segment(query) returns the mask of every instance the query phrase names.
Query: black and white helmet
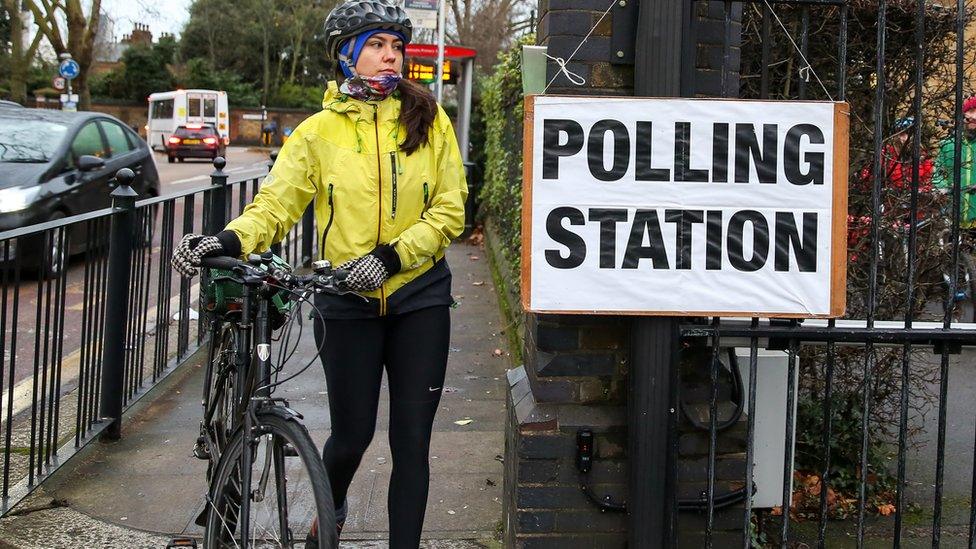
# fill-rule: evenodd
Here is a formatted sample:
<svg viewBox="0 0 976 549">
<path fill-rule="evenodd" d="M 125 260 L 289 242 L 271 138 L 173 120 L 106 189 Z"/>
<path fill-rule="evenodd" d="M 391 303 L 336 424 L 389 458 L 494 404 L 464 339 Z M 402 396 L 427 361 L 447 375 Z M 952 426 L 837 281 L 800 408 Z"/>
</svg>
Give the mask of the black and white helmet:
<svg viewBox="0 0 976 549">
<path fill-rule="evenodd" d="M 348 0 L 337 6 L 326 19 L 325 26 L 326 45 L 329 53 L 333 58 L 337 57 L 338 48 L 342 42 L 365 31 L 377 29 L 384 29 L 394 31 L 403 35 L 408 43 L 412 37 L 412 25 L 406 13 L 401 7 L 392 5 L 382 0 Z"/>
</svg>

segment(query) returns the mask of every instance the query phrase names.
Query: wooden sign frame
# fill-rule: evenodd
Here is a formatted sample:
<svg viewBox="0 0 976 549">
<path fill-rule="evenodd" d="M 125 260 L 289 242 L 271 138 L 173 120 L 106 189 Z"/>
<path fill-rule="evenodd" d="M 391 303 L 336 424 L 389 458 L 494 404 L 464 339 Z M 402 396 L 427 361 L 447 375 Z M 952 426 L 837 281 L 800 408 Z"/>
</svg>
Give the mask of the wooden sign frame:
<svg viewBox="0 0 976 549">
<path fill-rule="evenodd" d="M 627 315 L 632 316 L 717 316 L 743 317 L 809 318 L 839 318 L 845 314 L 846 306 L 847 261 L 847 228 L 849 160 L 849 131 L 850 105 L 845 102 L 813 101 L 782 101 L 786 103 L 830 103 L 834 105 L 833 162 L 831 240 L 830 311 L 826 314 L 785 313 L 762 311 L 629 311 L 599 310 L 543 310 L 531 308 L 532 224 L 532 184 L 533 178 L 535 103 L 538 95 L 529 95 L 524 98 L 523 157 L 521 256 L 521 298 L 523 311 L 535 313 L 547 314 Z M 564 98 L 611 99 L 631 99 L 618 96 L 559 96 Z M 764 100 L 721 99 L 709 98 L 708 101 L 769 102 Z M 695 99 L 683 98 L 640 98 L 636 99 L 675 100 L 687 101 Z"/>
</svg>

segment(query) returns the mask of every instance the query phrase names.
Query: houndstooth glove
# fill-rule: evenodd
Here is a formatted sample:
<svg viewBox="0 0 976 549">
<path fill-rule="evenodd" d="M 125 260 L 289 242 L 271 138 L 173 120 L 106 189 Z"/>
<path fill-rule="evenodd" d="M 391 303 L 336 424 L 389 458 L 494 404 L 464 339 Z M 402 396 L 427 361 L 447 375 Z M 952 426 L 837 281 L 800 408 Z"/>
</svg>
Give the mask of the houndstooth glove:
<svg viewBox="0 0 976 549">
<path fill-rule="evenodd" d="M 391 276 L 400 271 L 400 261 L 393 247 L 389 245 L 380 245 L 367 255 L 348 261 L 339 266 L 337 270 L 345 270 L 349 273 L 344 282 L 349 289 L 355 292 L 365 292 L 377 289 Z"/>
<path fill-rule="evenodd" d="M 196 276 L 202 257 L 225 255 L 224 246 L 216 236 L 205 236 L 193 234 L 186 234 L 175 249 L 171 261 L 172 267 L 183 276 L 188 277 Z"/>
</svg>

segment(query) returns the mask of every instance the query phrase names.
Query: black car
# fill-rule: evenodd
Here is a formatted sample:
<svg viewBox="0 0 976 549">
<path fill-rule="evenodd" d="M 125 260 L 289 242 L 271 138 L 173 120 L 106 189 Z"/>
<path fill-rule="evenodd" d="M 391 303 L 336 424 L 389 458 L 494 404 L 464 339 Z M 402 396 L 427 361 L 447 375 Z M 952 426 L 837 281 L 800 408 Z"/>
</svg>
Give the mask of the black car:
<svg viewBox="0 0 976 549">
<path fill-rule="evenodd" d="M 159 178 L 152 154 L 146 143 L 127 126 L 112 116 L 90 112 L 66 112 L 42 109 L 0 108 L 0 232 L 108 207 L 115 173 L 122 168 L 131 168 L 136 175 L 132 186 L 142 199 L 160 194 Z M 47 264 L 45 275 L 58 275 L 65 266 L 68 255 L 84 251 L 86 240 L 84 223 L 76 230 L 68 231 L 69 246 L 64 249 L 54 246 L 45 247 L 38 236 L 36 242 L 26 239 L 19 239 L 20 250 L 16 250 L 28 269 Z"/>
<path fill-rule="evenodd" d="M 182 125 L 177 127 L 167 143 L 166 151 L 168 156 L 168 162 L 173 163 L 177 159 L 181 162 L 186 158 L 204 158 L 212 160 L 219 156 L 226 156 L 226 145 L 213 125 L 206 124 L 200 125 Z"/>
</svg>

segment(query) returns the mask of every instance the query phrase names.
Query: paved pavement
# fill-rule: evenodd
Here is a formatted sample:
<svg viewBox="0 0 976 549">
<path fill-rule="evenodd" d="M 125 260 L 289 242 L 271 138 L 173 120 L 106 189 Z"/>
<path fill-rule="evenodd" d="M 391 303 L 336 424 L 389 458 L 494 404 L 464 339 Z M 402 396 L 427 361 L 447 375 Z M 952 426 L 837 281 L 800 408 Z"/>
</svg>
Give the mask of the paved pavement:
<svg viewBox="0 0 976 549">
<path fill-rule="evenodd" d="M 78 547 L 156 547 L 173 534 L 200 535 L 200 530 L 191 522 L 203 502 L 205 464 L 189 455 L 197 433 L 203 372 L 201 365 L 188 365 L 123 424 L 124 439 L 114 444 L 97 443 L 56 474 L 47 485 L 0 524 L 0 547 Z M 454 310 L 448 375 L 431 445 L 431 488 L 425 526 L 426 547 L 477 547 L 494 545 L 501 518 L 505 410 L 504 373 L 510 365 L 500 316 L 487 263 L 480 248 L 456 243 L 448 253 L 454 276 L 454 295 L 459 304 Z M 379 547 L 387 532 L 387 488 L 391 465 L 387 438 L 389 403 L 385 389 L 379 412 L 377 432 L 349 491 L 350 513 L 342 539 L 359 542 L 348 547 Z M 321 445 L 329 434 L 326 385 L 317 362 L 282 392 L 304 417 L 314 440 Z M 298 367 L 315 358 L 312 337 L 305 337 L 293 362 Z M 474 420 L 461 426 L 454 422 L 463 419 Z"/>
</svg>

